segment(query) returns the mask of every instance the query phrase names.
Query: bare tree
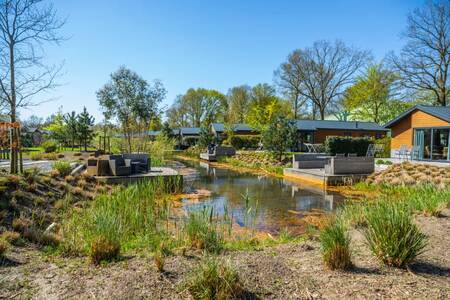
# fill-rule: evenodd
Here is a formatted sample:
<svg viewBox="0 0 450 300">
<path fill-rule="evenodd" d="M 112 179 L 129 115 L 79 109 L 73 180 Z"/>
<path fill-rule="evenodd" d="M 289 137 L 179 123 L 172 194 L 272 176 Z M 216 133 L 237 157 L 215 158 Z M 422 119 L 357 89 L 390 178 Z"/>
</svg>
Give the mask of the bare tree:
<svg viewBox="0 0 450 300">
<path fill-rule="evenodd" d="M 274 72 L 274 80 L 276 84 L 283 94 L 292 102 L 294 117 L 294 119 L 297 119 L 299 110 L 300 107 L 304 105 L 307 99 L 303 98 L 302 99 L 303 80 L 302 63 L 301 50 L 295 50 L 287 57 L 287 61 L 281 64 L 279 68 Z"/>
<path fill-rule="evenodd" d="M 53 66 L 46 66 L 43 62 L 43 44 L 47 42 L 58 43 L 63 39 L 58 34 L 58 30 L 63 26 L 64 21 L 57 19 L 56 11 L 51 4 L 44 4 L 42 0 L 0 0 L 0 50 L 1 54 L 0 63 L 0 81 L 1 97 L 6 104 L 7 112 L 12 123 L 17 122 L 17 109 L 37 104 L 34 98 L 39 93 L 55 87 L 55 79 L 61 68 Z M 11 142 L 11 172 L 15 174 L 18 170 L 18 160 L 16 148 L 18 137 L 12 133 Z"/>
<path fill-rule="evenodd" d="M 448 104 L 448 100 L 450 88 L 450 81 L 448 77 L 450 61 L 450 1 L 428 1 L 422 8 L 414 10 L 408 17 L 408 25 L 406 31 L 403 35 L 408 41 L 401 51 L 400 58 L 392 54 L 391 58 L 394 66 L 401 75 L 403 85 L 407 88 L 420 92 L 427 91 L 433 93 L 436 98 L 436 103 L 444 106 Z"/>
<path fill-rule="evenodd" d="M 301 50 L 297 50 L 298 54 L 296 72 L 301 83 L 298 90 L 300 94 L 313 102 L 313 110 L 318 109 L 322 121 L 325 117 L 325 114 L 330 105 L 342 95 L 346 86 L 354 81 L 354 75 L 361 67 L 365 65 L 370 55 L 367 51 L 362 51 L 346 46 L 342 41 L 336 41 L 332 43 L 328 41 L 319 41 L 314 43 L 312 47 Z"/>
</svg>

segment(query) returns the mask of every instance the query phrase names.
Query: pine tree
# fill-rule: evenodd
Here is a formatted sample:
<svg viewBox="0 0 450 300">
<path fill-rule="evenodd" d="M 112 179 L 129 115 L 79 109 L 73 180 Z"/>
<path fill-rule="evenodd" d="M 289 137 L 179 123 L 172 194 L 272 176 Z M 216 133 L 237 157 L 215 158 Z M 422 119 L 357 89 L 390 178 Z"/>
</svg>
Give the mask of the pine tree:
<svg viewBox="0 0 450 300">
<path fill-rule="evenodd" d="M 78 137 L 78 123 L 77 116 L 74 110 L 70 113 L 68 113 L 64 115 L 64 121 L 67 127 L 67 132 L 68 140 L 70 140 L 72 149 L 73 152 L 75 145 L 75 143 Z"/>
<path fill-rule="evenodd" d="M 87 107 L 84 107 L 83 112 L 77 115 L 77 136 L 78 134 L 80 140 L 80 144 L 84 147 L 84 151 L 87 151 L 87 146 L 92 140 L 94 136 L 94 132 L 92 128 L 93 124 L 94 125 L 95 118 L 89 114 L 86 108 Z"/>
</svg>

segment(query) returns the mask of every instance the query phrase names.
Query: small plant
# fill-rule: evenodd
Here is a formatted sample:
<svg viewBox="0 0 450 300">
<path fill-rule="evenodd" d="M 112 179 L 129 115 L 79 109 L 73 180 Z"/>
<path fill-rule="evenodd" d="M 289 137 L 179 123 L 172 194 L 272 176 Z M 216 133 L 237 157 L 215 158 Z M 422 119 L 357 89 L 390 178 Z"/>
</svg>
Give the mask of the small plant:
<svg viewBox="0 0 450 300">
<path fill-rule="evenodd" d="M 208 258 L 200 263 L 198 267 L 191 271 L 186 280 L 183 282 L 182 287 L 188 290 L 194 299 L 241 299 L 244 295 L 244 291 L 238 274 L 234 268 L 230 266 L 230 264 L 216 258 Z"/>
<path fill-rule="evenodd" d="M 0 240 L 2 240 L 2 239 L 6 241 L 10 244 L 18 246 L 19 245 L 21 245 L 21 237 L 20 233 L 12 231 L 6 231 L 1 235 Z"/>
<path fill-rule="evenodd" d="M 4 239 L 0 239 L 0 257 L 3 257 L 6 252 L 7 251 L 9 247 L 9 243 L 5 240 Z"/>
<path fill-rule="evenodd" d="M 154 257 L 154 262 L 156 267 L 159 272 L 162 272 L 164 269 L 165 255 L 163 250 L 159 249 L 155 252 Z"/>
<path fill-rule="evenodd" d="M 223 247 L 224 242 L 222 233 L 215 214 L 213 208 L 204 207 L 202 211 L 190 213 L 188 218 L 184 226 L 184 230 L 191 246 L 197 249 L 203 249 L 208 252 L 212 252 L 216 253 L 221 251 Z"/>
<path fill-rule="evenodd" d="M 68 175 L 64 177 L 64 180 L 68 183 L 72 183 L 75 179 L 75 177 L 71 175 Z"/>
<path fill-rule="evenodd" d="M 350 243 L 350 239 L 345 227 L 340 219 L 336 219 L 328 224 L 320 233 L 320 240 L 322 252 L 323 259 L 328 268 L 332 270 L 337 270 L 335 269 L 344 270 L 349 269 L 352 265 L 351 258 Z"/>
<path fill-rule="evenodd" d="M 29 229 L 32 224 L 32 221 L 28 219 L 23 217 L 19 217 L 19 218 L 14 219 L 12 223 L 12 226 L 14 230 L 20 232 L 24 232 Z"/>
<path fill-rule="evenodd" d="M 427 238 L 418 228 L 413 222 L 409 211 L 405 204 L 401 203 L 394 203 L 384 200 L 380 200 L 374 205 L 370 206 L 367 212 L 367 220 L 368 226 L 363 232 L 370 249 L 376 258 L 385 265 L 397 267 L 404 267 L 416 258 L 423 250 L 427 242 Z"/>
<path fill-rule="evenodd" d="M 55 141 L 51 140 L 46 140 L 48 141 L 44 141 L 41 146 L 44 148 L 44 152 L 47 153 L 52 153 L 56 151 L 57 147 L 57 143 Z"/>
<path fill-rule="evenodd" d="M 103 236 L 99 236 L 92 241 L 89 255 L 92 263 L 96 265 L 100 264 L 103 261 L 111 261 L 118 258 L 120 254 L 120 244 L 117 242 L 107 238 Z"/>
<path fill-rule="evenodd" d="M 50 177 L 52 178 L 56 178 L 60 176 L 61 175 L 59 171 L 57 170 L 51 170 L 50 173 Z"/>
<path fill-rule="evenodd" d="M 69 175 L 71 173 L 72 169 L 72 168 L 69 162 L 61 160 L 59 161 L 54 162 L 53 167 L 53 169 L 58 171 L 60 175 L 64 177 Z"/>
<path fill-rule="evenodd" d="M 79 196 L 83 194 L 83 189 L 80 187 L 74 187 L 71 191 L 73 195 Z"/>
</svg>

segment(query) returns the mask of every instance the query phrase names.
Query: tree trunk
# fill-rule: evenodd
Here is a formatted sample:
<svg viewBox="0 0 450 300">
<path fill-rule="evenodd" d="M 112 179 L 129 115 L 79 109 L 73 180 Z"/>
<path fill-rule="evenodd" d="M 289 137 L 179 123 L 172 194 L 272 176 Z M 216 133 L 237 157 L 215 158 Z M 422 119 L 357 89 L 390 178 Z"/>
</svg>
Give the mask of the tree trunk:
<svg viewBox="0 0 450 300">
<path fill-rule="evenodd" d="M 10 120 L 13 125 L 16 121 L 16 97 L 15 74 L 14 51 L 14 44 L 12 41 L 9 46 L 10 62 L 10 86 L 11 90 L 10 107 L 11 108 L 10 115 Z M 15 130 L 11 130 L 10 145 L 11 156 L 10 159 L 10 173 L 15 174 L 18 170 L 18 162 L 16 148 L 17 142 L 17 138 Z"/>
</svg>

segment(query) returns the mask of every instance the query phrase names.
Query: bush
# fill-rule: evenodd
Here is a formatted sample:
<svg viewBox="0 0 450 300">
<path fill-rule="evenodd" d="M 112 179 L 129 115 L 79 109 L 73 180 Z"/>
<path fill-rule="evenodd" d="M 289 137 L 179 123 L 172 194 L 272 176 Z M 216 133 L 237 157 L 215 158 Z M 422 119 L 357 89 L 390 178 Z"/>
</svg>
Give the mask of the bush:
<svg viewBox="0 0 450 300">
<path fill-rule="evenodd" d="M 42 148 L 44 148 L 44 152 L 47 153 L 52 153 L 56 151 L 57 147 L 57 143 L 55 141 L 51 140 L 46 140 L 48 141 L 44 141 L 41 145 Z"/>
<path fill-rule="evenodd" d="M 64 177 L 69 175 L 71 173 L 72 169 L 72 168 L 69 162 L 61 160 L 60 161 L 56 161 L 53 165 L 53 169 L 58 171 L 60 176 Z"/>
<path fill-rule="evenodd" d="M 343 154 L 351 153 L 355 153 L 359 156 L 365 156 L 367 152 L 368 146 L 374 142 L 367 138 L 338 137 L 328 137 L 325 142 L 326 152 L 330 155 L 335 155 L 338 153 L 345 153 Z"/>
<path fill-rule="evenodd" d="M 352 264 L 351 261 L 350 243 L 350 239 L 345 227 L 341 220 L 334 220 L 327 225 L 320 233 L 320 240 L 323 259 L 328 268 L 332 270 L 338 269 L 343 270 L 350 268 Z"/>
<path fill-rule="evenodd" d="M 194 299 L 241 299 L 244 295 L 244 290 L 241 285 L 238 273 L 228 264 L 216 258 L 209 258 L 202 262 L 198 267 L 191 271 L 187 278 L 182 285 L 182 286 L 190 292 Z"/>
<path fill-rule="evenodd" d="M 383 152 L 376 155 L 378 157 L 387 158 L 391 157 L 391 137 L 386 137 L 379 139 L 375 139 L 374 143 L 376 144 L 380 144 L 384 146 Z"/>
<path fill-rule="evenodd" d="M 89 255 L 92 263 L 96 265 L 100 264 L 103 261 L 111 261 L 118 258 L 120 254 L 120 244 L 116 241 L 114 241 L 103 236 L 99 236 L 92 241 Z"/>
<path fill-rule="evenodd" d="M 393 203 L 386 200 L 380 200 L 375 204 L 370 206 L 367 211 L 366 216 L 368 226 L 363 232 L 370 249 L 376 258 L 385 265 L 397 267 L 404 267 L 417 257 L 423 250 L 426 245 L 427 238 L 418 228 L 413 222 L 409 210 L 404 203 Z"/>
<path fill-rule="evenodd" d="M 260 136 L 246 136 L 230 135 L 224 143 L 228 145 L 230 145 L 234 148 L 238 150 L 243 149 L 257 149 L 259 145 L 261 138 Z"/>
<path fill-rule="evenodd" d="M 221 251 L 223 247 L 224 241 L 222 233 L 220 230 L 221 229 L 218 223 L 217 216 L 214 215 L 213 208 L 207 208 L 205 207 L 202 211 L 189 213 L 189 216 L 184 225 L 184 231 L 187 236 L 189 242 L 191 246 L 197 249 L 203 249 L 209 252 L 217 253 Z"/>
<path fill-rule="evenodd" d="M 21 244 L 21 238 L 20 233 L 12 231 L 6 231 L 1 235 L 0 239 L 2 239 L 6 241 L 10 244 L 15 245 L 17 246 Z"/>
</svg>

